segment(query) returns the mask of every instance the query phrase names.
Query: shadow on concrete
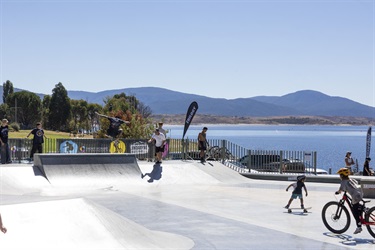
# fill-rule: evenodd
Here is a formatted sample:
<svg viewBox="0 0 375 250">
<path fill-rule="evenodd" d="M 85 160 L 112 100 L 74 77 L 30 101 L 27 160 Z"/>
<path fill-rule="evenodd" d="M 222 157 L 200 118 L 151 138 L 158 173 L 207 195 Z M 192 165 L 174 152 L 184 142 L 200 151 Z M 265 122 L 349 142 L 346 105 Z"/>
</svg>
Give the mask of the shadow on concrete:
<svg viewBox="0 0 375 250">
<path fill-rule="evenodd" d="M 151 178 L 147 181 L 150 183 L 151 183 L 155 180 L 160 180 L 162 176 L 162 165 L 161 167 L 160 163 L 156 163 L 153 165 L 153 169 L 150 173 L 146 173 L 141 175 L 142 179 L 146 176 L 148 176 Z"/>
<path fill-rule="evenodd" d="M 323 233 L 323 235 L 333 238 L 337 238 L 341 244 L 351 246 L 355 246 L 359 244 L 365 244 L 374 245 L 375 243 L 375 239 L 371 239 L 355 238 L 349 235 L 345 234 L 335 234 L 331 232 L 325 232 L 327 233 Z"/>
</svg>

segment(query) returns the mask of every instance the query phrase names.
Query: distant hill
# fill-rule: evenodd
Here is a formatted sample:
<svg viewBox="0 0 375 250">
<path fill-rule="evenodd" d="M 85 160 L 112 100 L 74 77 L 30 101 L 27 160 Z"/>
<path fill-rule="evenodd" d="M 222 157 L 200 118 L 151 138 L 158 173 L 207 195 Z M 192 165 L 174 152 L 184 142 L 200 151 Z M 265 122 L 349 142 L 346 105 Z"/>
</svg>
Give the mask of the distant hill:
<svg viewBox="0 0 375 250">
<path fill-rule="evenodd" d="M 245 117 L 249 116 L 258 117 L 283 116 L 340 116 L 363 117 L 375 118 L 375 108 L 355 102 L 349 99 L 335 96 L 329 96 L 318 91 L 304 90 L 278 97 L 276 96 L 260 96 L 248 98 L 227 99 L 221 98 L 212 98 L 199 95 L 183 93 L 162 88 L 152 87 L 142 87 L 140 88 L 130 88 L 102 91 L 97 93 L 84 91 L 68 91 L 68 96 L 72 99 L 83 99 L 90 103 L 97 103 L 102 105 L 106 98 L 123 92 L 127 95 L 133 95 L 146 105 L 150 107 L 154 115 L 163 114 L 169 115 L 178 114 L 185 114 L 188 107 L 192 101 L 197 101 L 199 105 L 198 113 L 220 116 L 234 116 Z M 44 94 L 38 94 L 42 99 Z M 2 97 L 2 88 L 0 88 L 0 93 Z M 20 89 L 15 89 L 15 91 L 20 91 Z"/>
<path fill-rule="evenodd" d="M 304 90 L 278 97 L 269 97 L 265 96 L 253 97 L 252 99 L 262 102 L 284 107 L 293 108 L 298 107 L 298 111 L 303 115 L 326 116 L 342 116 L 365 117 L 375 117 L 375 109 L 372 107 L 358 103 L 346 98 L 331 96 L 315 91 L 309 90 Z"/>
<path fill-rule="evenodd" d="M 355 102 L 349 99 L 340 97 L 330 96 L 317 91 L 307 90 L 300 91 L 282 96 L 261 96 L 249 98 L 228 99 L 220 98 L 212 98 L 199 95 L 188 94 L 157 87 L 143 87 L 141 88 L 128 88 L 115 90 L 111 90 L 95 93 L 80 91 L 68 91 L 69 97 L 73 99 L 83 99 L 88 101 L 102 104 L 106 96 L 111 96 L 123 92 L 128 95 L 134 95 L 141 101 L 152 109 L 154 114 L 185 114 L 187 108 L 192 101 L 197 101 L 199 105 L 198 113 L 202 114 L 206 114 L 222 116 L 251 116 L 258 117 L 281 116 L 300 116 L 304 115 L 309 116 L 341 116 L 364 117 L 375 118 L 375 108 Z"/>
</svg>

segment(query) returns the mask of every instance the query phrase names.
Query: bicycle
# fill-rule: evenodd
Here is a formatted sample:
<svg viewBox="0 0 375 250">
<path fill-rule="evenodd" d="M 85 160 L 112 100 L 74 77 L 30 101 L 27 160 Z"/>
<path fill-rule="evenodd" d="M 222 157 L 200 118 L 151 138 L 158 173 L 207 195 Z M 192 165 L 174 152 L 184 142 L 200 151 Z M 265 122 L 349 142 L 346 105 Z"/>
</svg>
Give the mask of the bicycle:
<svg viewBox="0 0 375 250">
<path fill-rule="evenodd" d="M 353 211 L 352 200 L 345 191 L 342 197 L 339 201 L 331 201 L 326 204 L 323 208 L 321 214 L 323 222 L 327 229 L 332 232 L 337 234 L 341 234 L 347 231 L 350 225 L 351 220 L 350 215 L 348 209 L 345 205 L 345 203 L 348 205 L 353 216 L 354 216 Z M 360 219 L 362 224 L 366 226 L 369 233 L 375 238 L 375 207 L 366 208 L 365 204 L 371 201 L 369 200 L 362 200 L 361 211 Z"/>
<path fill-rule="evenodd" d="M 232 155 L 228 149 L 225 149 L 221 148 L 218 146 L 212 146 L 212 147 L 207 144 L 208 146 L 205 157 L 206 160 L 213 160 L 217 161 L 222 159 L 227 160 L 229 160 L 232 156 Z M 223 151 L 224 150 L 224 153 Z"/>
</svg>

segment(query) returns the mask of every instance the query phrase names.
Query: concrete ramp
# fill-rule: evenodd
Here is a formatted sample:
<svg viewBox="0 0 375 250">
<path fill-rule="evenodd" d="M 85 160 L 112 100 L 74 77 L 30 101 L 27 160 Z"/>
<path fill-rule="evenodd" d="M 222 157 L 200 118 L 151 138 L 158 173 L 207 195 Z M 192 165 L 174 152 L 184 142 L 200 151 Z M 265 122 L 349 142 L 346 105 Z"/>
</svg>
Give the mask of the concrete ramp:
<svg viewBox="0 0 375 250">
<path fill-rule="evenodd" d="M 29 203 L 1 206 L 1 212 L 4 224 L 9 231 L 4 235 L 0 234 L 0 248 L 5 250 L 12 249 L 93 249 L 190 249 L 194 246 L 194 242 L 190 239 L 179 235 L 158 231 L 150 230 L 103 207 L 85 199 L 71 199 L 65 200 Z"/>
<path fill-rule="evenodd" d="M 12 166 L 7 165 L 0 167 L 0 195 L 17 195 L 38 194 L 40 193 L 42 189 L 49 188 L 50 184 L 44 177 L 40 176 L 36 176 L 31 165 L 19 164 L 12 164 Z M 1 196 L 3 200 L 5 197 Z"/>
<path fill-rule="evenodd" d="M 162 162 L 162 177 L 158 180 L 153 182 L 153 184 L 162 185 L 178 184 L 179 185 L 197 185 L 195 184 L 204 185 L 236 185 L 244 183 L 251 183 L 252 180 L 243 176 L 237 172 L 229 168 L 218 162 L 206 162 L 205 164 L 195 161 L 166 161 L 168 160 Z M 138 163 L 143 173 L 150 173 L 153 167 L 153 163 L 141 161 Z M 141 180 L 145 183 L 148 177 L 145 177 L 146 180 Z"/>
<path fill-rule="evenodd" d="M 139 183 L 140 176 L 141 172 L 134 155 L 128 154 L 34 154 L 34 167 L 39 168 L 41 172 L 52 185 L 63 185 L 67 186 L 71 185 L 88 186 L 97 186 L 121 184 L 130 184 Z"/>
</svg>

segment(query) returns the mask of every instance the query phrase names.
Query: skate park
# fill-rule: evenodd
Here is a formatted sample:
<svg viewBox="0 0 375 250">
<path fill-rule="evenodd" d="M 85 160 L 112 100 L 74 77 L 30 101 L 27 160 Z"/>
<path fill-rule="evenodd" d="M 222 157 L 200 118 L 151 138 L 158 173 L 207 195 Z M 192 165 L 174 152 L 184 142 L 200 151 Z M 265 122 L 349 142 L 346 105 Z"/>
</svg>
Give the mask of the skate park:
<svg viewBox="0 0 375 250">
<path fill-rule="evenodd" d="M 333 194 L 338 188 L 338 183 L 309 182 L 309 175 L 306 181 L 308 196 L 304 198 L 306 207 L 312 207 L 307 214 L 297 210 L 289 214 L 284 207 L 291 196 L 291 190 L 286 193 L 286 187 L 294 180 L 284 181 L 247 178 L 217 161 L 208 162 L 204 164 L 193 160 L 166 160 L 161 163 L 161 178 L 150 183 L 148 176 L 141 178 L 141 174 L 152 172 L 154 162 L 138 161 L 134 155 L 120 154 L 81 154 L 77 155 L 57 154 L 45 154 L 35 158 L 33 164 L 9 164 L 0 166 L 1 186 L 0 210 L 4 225 L 9 232 L 0 235 L 0 249 L 7 249 L 375 249 L 374 239 L 364 228 L 362 233 L 354 235 L 355 225 L 353 217 L 350 228 L 345 234 L 336 235 L 328 231 L 322 223 L 321 214 L 322 207 L 329 201 L 340 199 Z M 299 207 L 299 200 L 293 200 L 292 207 Z M 375 200 L 371 199 L 368 207 L 375 206 Z"/>
</svg>

